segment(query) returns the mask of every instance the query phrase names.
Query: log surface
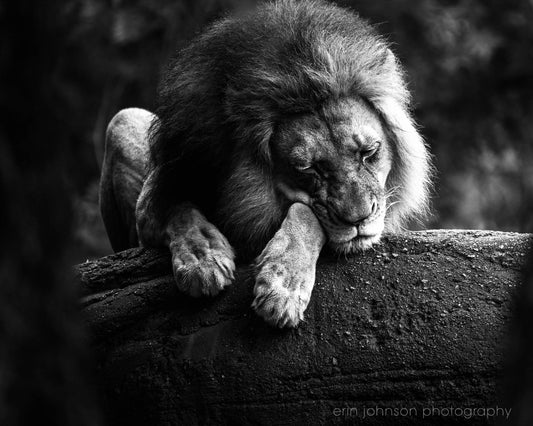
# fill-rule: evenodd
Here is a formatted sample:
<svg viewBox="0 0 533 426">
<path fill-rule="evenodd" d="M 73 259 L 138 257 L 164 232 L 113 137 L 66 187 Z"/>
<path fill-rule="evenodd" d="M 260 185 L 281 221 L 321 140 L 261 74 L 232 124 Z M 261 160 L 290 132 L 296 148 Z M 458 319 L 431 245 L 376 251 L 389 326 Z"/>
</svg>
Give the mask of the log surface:
<svg viewBox="0 0 533 426">
<path fill-rule="evenodd" d="M 492 424 L 487 417 L 466 418 L 459 415 L 427 415 L 430 407 L 495 407 L 499 402 L 499 384 L 503 368 L 502 351 L 505 345 L 514 293 L 533 237 L 528 234 L 479 231 L 425 231 L 385 238 L 374 250 L 344 259 L 325 253 L 319 261 L 315 288 L 303 323 L 295 330 L 279 330 L 268 327 L 251 309 L 253 283 L 247 267 L 239 268 L 235 284 L 214 299 L 193 299 L 178 292 L 171 276 L 168 253 L 144 249 L 133 249 L 76 267 L 85 317 L 91 333 L 98 364 L 98 378 L 109 421 L 111 425 L 283 424 Z M 390 409 L 380 415 L 365 410 L 377 407 Z M 409 408 L 408 416 L 389 410 Z"/>
</svg>

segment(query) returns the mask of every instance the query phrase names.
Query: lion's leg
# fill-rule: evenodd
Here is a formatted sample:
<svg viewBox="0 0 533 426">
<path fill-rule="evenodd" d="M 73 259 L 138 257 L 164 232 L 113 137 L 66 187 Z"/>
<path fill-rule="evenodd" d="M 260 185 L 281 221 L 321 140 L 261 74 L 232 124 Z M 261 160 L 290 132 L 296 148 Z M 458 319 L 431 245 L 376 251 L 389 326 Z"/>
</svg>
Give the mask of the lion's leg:
<svg viewBox="0 0 533 426">
<path fill-rule="evenodd" d="M 137 204 L 137 224 L 141 245 L 169 247 L 172 257 L 173 271 L 178 288 L 182 291 L 194 297 L 198 297 L 202 295 L 215 295 L 234 280 L 234 251 L 226 238 L 214 225 L 210 223 L 198 209 L 190 203 L 185 202 L 177 204 L 168 215 L 169 219 L 167 223 L 163 225 L 156 221 L 150 190 L 157 181 L 157 173 L 151 173 L 145 183 Z"/>
<path fill-rule="evenodd" d="M 309 302 L 315 279 L 316 262 L 326 239 L 324 232 L 317 219 L 309 207 L 300 203 L 296 203 L 291 206 L 287 215 L 280 228 L 257 259 L 257 272 L 254 290 L 255 299 L 252 305 L 256 312 L 269 323 L 281 327 L 295 327 L 303 318 L 303 314 Z"/>
<path fill-rule="evenodd" d="M 149 112 L 141 109 L 132 108 L 123 110 L 116 114 L 109 124 L 106 133 L 106 144 L 100 183 L 100 208 L 102 216 L 112 247 L 116 251 L 138 246 L 138 241 L 135 222 L 135 208 L 143 183 L 148 155 L 148 129 L 155 116 Z"/>
</svg>

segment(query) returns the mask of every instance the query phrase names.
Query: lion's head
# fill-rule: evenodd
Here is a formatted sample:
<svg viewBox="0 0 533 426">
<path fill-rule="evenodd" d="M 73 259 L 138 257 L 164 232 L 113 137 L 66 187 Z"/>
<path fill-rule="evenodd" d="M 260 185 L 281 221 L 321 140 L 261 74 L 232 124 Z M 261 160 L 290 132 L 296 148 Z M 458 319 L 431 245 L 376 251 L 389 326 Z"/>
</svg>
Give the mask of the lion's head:
<svg viewBox="0 0 533 426">
<path fill-rule="evenodd" d="M 387 197 L 392 195 L 392 189 L 386 185 L 394 156 L 387 132 L 381 118 L 368 102 L 358 97 L 349 97 L 326 103 L 315 113 L 289 116 L 279 124 L 271 139 L 272 153 L 276 169 L 276 184 L 281 193 L 290 201 L 299 201 L 311 206 L 326 232 L 331 246 L 338 250 L 348 252 L 358 249 L 365 249 L 378 240 L 384 229 L 387 205 Z"/>
</svg>

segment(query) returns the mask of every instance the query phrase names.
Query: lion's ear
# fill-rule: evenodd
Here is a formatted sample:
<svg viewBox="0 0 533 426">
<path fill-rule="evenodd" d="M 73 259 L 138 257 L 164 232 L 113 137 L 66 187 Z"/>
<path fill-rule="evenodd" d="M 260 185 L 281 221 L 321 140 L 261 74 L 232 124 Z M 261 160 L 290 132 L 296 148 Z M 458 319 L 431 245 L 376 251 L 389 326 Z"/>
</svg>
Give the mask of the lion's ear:
<svg viewBox="0 0 533 426">
<path fill-rule="evenodd" d="M 236 123 L 235 134 L 238 143 L 243 147 L 245 152 L 252 152 L 257 159 L 262 163 L 270 166 L 272 164 L 271 141 L 273 130 L 273 125 L 267 120 L 255 122 L 243 121 Z"/>
<path fill-rule="evenodd" d="M 255 137 L 257 141 L 258 153 L 263 161 L 270 166 L 272 163 L 272 152 L 271 141 L 273 133 L 273 127 L 272 123 L 268 122 L 262 122 L 256 126 Z"/>
<path fill-rule="evenodd" d="M 391 209 L 388 221 L 393 227 L 397 227 L 410 217 L 423 215 L 427 213 L 432 168 L 429 153 L 423 140 L 405 107 L 392 97 L 382 97 L 384 98 L 373 99 L 372 102 L 383 118 L 391 136 L 393 148 L 393 165 L 387 183 L 387 189 L 396 191 L 394 198 L 397 202 Z"/>
<path fill-rule="evenodd" d="M 386 67 L 396 68 L 397 66 L 397 60 L 394 54 L 390 48 L 386 48 L 384 54 L 383 65 Z"/>
<path fill-rule="evenodd" d="M 259 159 L 269 165 L 271 164 L 272 160 L 270 141 L 274 130 L 274 115 L 270 106 L 263 97 L 255 98 L 251 97 L 245 90 L 226 87 L 225 111 L 228 122 L 233 122 L 235 132 L 233 136 L 237 139 L 237 143 L 242 144 L 243 148 L 258 155 Z"/>
</svg>

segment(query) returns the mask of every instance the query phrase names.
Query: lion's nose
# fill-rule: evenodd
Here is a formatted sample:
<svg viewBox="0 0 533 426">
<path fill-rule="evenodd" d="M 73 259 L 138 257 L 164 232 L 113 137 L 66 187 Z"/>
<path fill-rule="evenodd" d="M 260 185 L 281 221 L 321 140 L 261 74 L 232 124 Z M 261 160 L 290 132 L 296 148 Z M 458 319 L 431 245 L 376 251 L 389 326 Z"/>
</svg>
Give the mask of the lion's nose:
<svg viewBox="0 0 533 426">
<path fill-rule="evenodd" d="M 332 211 L 336 222 L 343 225 L 350 226 L 357 226 L 366 219 L 376 213 L 378 206 L 376 198 L 373 197 L 365 203 L 364 202 L 355 207 L 356 208 L 345 209 L 345 212 L 339 211 Z"/>
</svg>

